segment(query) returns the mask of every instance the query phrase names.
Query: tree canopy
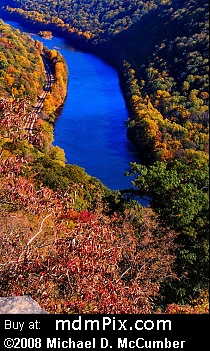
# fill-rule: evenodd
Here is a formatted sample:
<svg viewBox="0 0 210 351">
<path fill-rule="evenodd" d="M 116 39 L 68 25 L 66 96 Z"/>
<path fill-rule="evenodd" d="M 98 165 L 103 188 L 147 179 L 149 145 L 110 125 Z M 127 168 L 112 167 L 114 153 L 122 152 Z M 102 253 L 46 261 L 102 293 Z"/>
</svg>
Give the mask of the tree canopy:
<svg viewBox="0 0 210 351">
<path fill-rule="evenodd" d="M 167 313 L 206 313 L 209 280 L 208 261 L 208 209 L 209 203 L 208 194 L 209 96 L 208 55 L 209 39 L 208 35 L 209 5 L 206 0 L 191 0 L 179 2 L 174 0 L 140 1 L 131 0 L 125 1 L 79 1 L 7 0 L 7 6 L 0 0 L 2 13 L 20 19 L 25 23 L 42 31 L 56 31 L 80 46 L 99 55 L 117 68 L 121 85 L 129 111 L 128 130 L 127 135 L 136 145 L 144 161 L 143 165 L 131 164 L 131 173 L 135 176 L 132 193 L 150 198 L 150 208 L 143 209 L 128 195 L 126 199 L 119 192 L 113 193 L 97 180 L 89 176 L 77 166 L 66 165 L 63 151 L 51 145 L 53 134 L 52 123 L 56 110 L 66 95 L 66 64 L 55 50 L 45 50 L 45 54 L 52 64 L 55 83 L 44 104 L 45 111 L 36 122 L 37 134 L 36 143 L 31 143 L 24 127 L 25 114 L 23 96 L 35 99 L 43 85 L 44 68 L 40 55 L 40 44 L 35 45 L 27 35 L 22 35 L 1 23 L 0 39 L 1 139 L 1 203 L 3 234 L 2 252 L 13 252 L 11 262 L 3 263 L 1 272 L 2 282 L 6 279 L 1 288 L 6 293 L 28 292 L 33 295 L 42 280 L 38 298 L 49 310 L 55 312 L 107 312 L 152 313 L 158 307 Z M 17 250 L 11 247 L 14 223 L 7 219 L 12 212 L 17 229 Z M 34 244 L 33 250 L 26 251 L 28 241 Z M 51 244 L 46 249 L 42 249 L 47 237 Z M 33 81 L 32 91 L 27 83 L 29 76 Z M 35 225 L 29 230 L 28 224 L 32 217 Z M 88 282 L 92 290 L 91 296 L 87 294 Z M 22 69 L 22 62 L 27 63 L 28 71 Z M 107 301 L 111 309 L 105 309 Z M 27 198 L 24 188 L 31 197 Z"/>
</svg>

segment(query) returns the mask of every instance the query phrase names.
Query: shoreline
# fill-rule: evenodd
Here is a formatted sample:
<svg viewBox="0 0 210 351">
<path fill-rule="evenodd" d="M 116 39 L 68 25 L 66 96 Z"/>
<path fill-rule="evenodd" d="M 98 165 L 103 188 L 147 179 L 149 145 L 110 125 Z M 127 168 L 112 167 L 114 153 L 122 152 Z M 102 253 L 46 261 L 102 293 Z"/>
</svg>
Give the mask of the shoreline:
<svg viewBox="0 0 210 351">
<path fill-rule="evenodd" d="M 0 16 L 3 20 L 16 21 L 27 28 L 29 30 L 33 30 L 38 36 L 40 31 L 51 31 L 53 36 L 58 36 L 65 40 L 76 49 L 80 50 L 85 53 L 93 54 L 115 69 L 117 73 L 119 81 L 120 88 L 128 111 L 128 119 L 123 122 L 127 124 L 128 120 L 131 119 L 132 114 L 131 107 L 126 97 L 127 90 L 126 89 L 126 85 L 127 83 L 123 76 L 122 67 L 121 68 L 122 63 L 118 62 L 114 62 L 113 58 L 107 56 L 106 52 L 101 48 L 100 43 L 96 45 L 90 39 L 86 39 L 75 33 L 69 33 L 67 27 L 63 28 L 52 23 L 48 24 L 42 23 L 37 21 L 33 22 L 26 20 L 21 14 L 16 12 L 12 13 L 4 10 L 3 13 L 0 8 Z M 129 132 L 128 127 L 126 127 L 126 136 L 129 141 L 133 144 L 136 149 L 138 154 L 141 159 L 141 164 L 148 164 L 148 150 L 144 151 L 141 145 L 135 142 L 135 138 Z M 64 107 L 65 99 L 63 103 L 58 109 L 58 113 L 55 113 L 55 120 L 53 121 L 53 125 L 60 115 L 59 111 Z"/>
</svg>

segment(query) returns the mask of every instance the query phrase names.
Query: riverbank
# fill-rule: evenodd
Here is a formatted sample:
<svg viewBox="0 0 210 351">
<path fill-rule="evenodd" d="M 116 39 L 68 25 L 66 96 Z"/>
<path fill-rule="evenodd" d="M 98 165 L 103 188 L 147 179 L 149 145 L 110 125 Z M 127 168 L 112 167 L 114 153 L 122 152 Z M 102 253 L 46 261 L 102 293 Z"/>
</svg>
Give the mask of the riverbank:
<svg viewBox="0 0 210 351">
<path fill-rule="evenodd" d="M 45 119 L 49 122 L 54 124 L 56 119 L 58 118 L 63 107 L 67 95 L 68 73 L 68 68 L 66 64 L 65 60 L 61 54 L 57 50 L 44 47 L 44 59 L 49 67 L 48 72 L 49 79 L 51 83 L 51 87 L 49 92 L 47 93 L 45 98 L 43 102 L 43 112 L 45 115 Z M 48 40 L 50 38 L 44 38 Z"/>
<path fill-rule="evenodd" d="M 6 15 L 17 16 L 21 21 L 34 28 L 38 26 L 49 30 L 51 29 L 71 42 L 76 47 L 80 48 L 85 52 L 91 52 L 97 55 L 117 69 L 123 94 L 129 113 L 129 117 L 127 121 L 127 137 L 135 144 L 144 163 L 151 164 L 155 161 L 169 162 L 175 158 L 182 158 L 191 159 L 193 151 L 208 153 L 208 123 L 209 113 L 208 100 L 209 96 L 208 91 L 208 38 L 207 27 L 208 7 L 207 3 L 199 4 L 192 3 L 192 15 L 189 15 L 188 9 L 174 2 L 172 9 L 166 4 L 148 12 L 137 21 L 126 29 L 104 39 L 103 35 L 98 34 L 97 39 L 85 30 L 75 28 L 59 18 L 51 16 L 51 21 L 46 15 L 45 11 L 38 13 L 29 12 L 19 8 L 7 8 Z M 194 132 L 194 127 L 198 130 L 200 141 L 198 142 Z M 183 53 L 183 44 L 186 40 L 186 49 Z M 192 35 L 197 39 L 192 42 Z M 183 11 L 183 18 L 179 15 Z M 187 32 L 184 28 L 190 28 Z"/>
<path fill-rule="evenodd" d="M 68 92 L 61 113 L 56 119 L 54 126 L 54 140 L 53 145 L 61 147 L 65 152 L 66 162 L 72 164 L 76 164 L 85 169 L 87 173 L 99 179 L 108 187 L 113 190 L 124 190 L 132 187 L 131 181 L 133 177 L 125 176 L 125 172 L 129 171 L 129 166 L 130 162 L 142 163 L 136 148 L 126 137 L 126 127 L 125 122 L 128 118 L 128 111 L 125 104 L 119 84 L 118 76 L 115 69 L 93 54 L 81 52 L 69 45 L 67 41 L 59 37 L 54 36 L 52 40 L 43 40 L 43 43 L 52 50 L 55 49 L 59 51 L 65 59 L 69 67 L 68 88 Z M 26 27 L 19 26 L 17 22 L 10 21 L 10 25 L 21 30 L 27 32 Z M 28 33 L 32 36 L 35 41 L 41 39 L 31 29 Z M 149 201 L 139 200 L 145 207 Z"/>
<path fill-rule="evenodd" d="M 34 21 L 33 17 L 26 17 L 24 12 L 13 11 L 3 10 L 0 14 L 3 19 L 8 20 L 17 21 L 28 28 L 28 30 L 35 31 L 38 35 L 40 31 L 51 31 L 54 36 L 59 36 L 65 39 L 76 49 L 86 53 L 91 53 L 99 57 L 105 62 L 112 67 L 117 70 L 120 86 L 129 114 L 124 121 L 125 124 L 130 120 L 132 115 L 133 105 L 131 102 L 129 92 L 128 94 L 129 87 L 129 83 L 127 78 L 124 72 L 122 55 L 116 55 L 116 48 L 113 52 L 113 55 L 111 54 L 112 48 L 107 49 L 107 45 L 95 45 L 93 40 L 90 37 L 89 39 L 81 34 L 82 33 L 78 34 L 76 30 L 73 31 L 70 27 L 62 24 L 48 23 L 39 22 L 38 20 Z M 132 143 L 135 147 L 141 159 L 141 164 L 143 160 L 143 162 L 148 164 L 151 157 L 150 152 L 151 152 L 151 146 L 148 150 L 145 146 L 144 142 L 140 142 L 138 135 L 135 130 L 132 129 L 128 130 L 128 124 L 127 126 L 127 137 Z M 56 112 L 54 117 L 51 119 L 59 118 L 59 113 L 63 107 L 62 105 Z M 130 160 L 131 162 L 135 160 Z"/>
</svg>

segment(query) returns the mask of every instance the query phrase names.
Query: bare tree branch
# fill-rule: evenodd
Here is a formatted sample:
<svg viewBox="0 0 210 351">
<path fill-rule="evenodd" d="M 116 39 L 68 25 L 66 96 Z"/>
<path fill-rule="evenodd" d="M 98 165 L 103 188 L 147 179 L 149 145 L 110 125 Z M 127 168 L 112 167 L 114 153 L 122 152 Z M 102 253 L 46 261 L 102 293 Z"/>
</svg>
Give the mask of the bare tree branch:
<svg viewBox="0 0 210 351">
<path fill-rule="evenodd" d="M 28 248 L 31 243 L 42 231 L 42 230 L 44 223 L 46 220 L 48 218 L 53 214 L 51 213 L 49 214 L 45 217 L 44 218 L 42 221 L 38 232 L 30 239 L 29 240 L 24 249 L 19 257 L 18 261 L 19 263 L 23 255 Z"/>
</svg>

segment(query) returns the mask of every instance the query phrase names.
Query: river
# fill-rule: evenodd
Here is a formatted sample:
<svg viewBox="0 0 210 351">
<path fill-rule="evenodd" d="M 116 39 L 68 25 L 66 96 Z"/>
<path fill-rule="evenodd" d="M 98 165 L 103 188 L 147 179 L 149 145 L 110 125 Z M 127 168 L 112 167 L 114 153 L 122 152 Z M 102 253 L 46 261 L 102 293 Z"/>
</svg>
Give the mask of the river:
<svg viewBox="0 0 210 351">
<path fill-rule="evenodd" d="M 51 39 L 47 39 L 41 38 L 38 34 L 29 32 L 28 29 L 13 21 L 4 21 L 7 23 L 20 30 L 28 33 L 35 39 L 43 42 L 45 46 L 51 49 L 56 48 L 64 57 L 69 69 L 68 92 L 66 100 L 61 114 L 55 123 L 53 144 L 59 146 L 64 149 L 67 163 L 76 164 L 84 168 L 87 173 L 99 179 L 112 190 L 119 190 L 131 187 L 131 178 L 124 175 L 129 169 L 129 162 L 140 162 L 135 146 L 127 139 L 125 122 L 128 117 L 128 113 L 120 87 L 117 73 L 115 69 L 93 54 L 85 53 L 75 49 L 64 39 L 56 36 Z"/>
</svg>

